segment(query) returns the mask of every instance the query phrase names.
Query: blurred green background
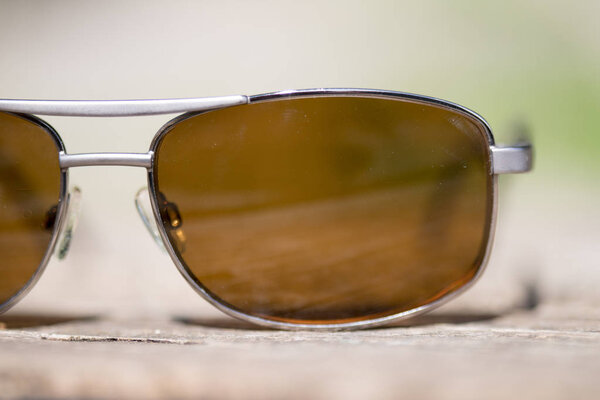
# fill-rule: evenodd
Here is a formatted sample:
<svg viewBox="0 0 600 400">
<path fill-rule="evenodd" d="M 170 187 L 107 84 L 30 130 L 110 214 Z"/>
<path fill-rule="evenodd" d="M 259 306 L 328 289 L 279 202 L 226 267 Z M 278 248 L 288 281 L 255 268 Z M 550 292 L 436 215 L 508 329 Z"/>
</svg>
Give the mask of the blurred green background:
<svg viewBox="0 0 600 400">
<path fill-rule="evenodd" d="M 492 261 L 516 270 L 544 270 L 545 283 L 557 297 L 587 293 L 597 297 L 598 270 L 597 224 L 600 129 L 600 2 L 596 0 L 567 2 L 554 0 L 460 1 L 111 1 L 97 2 L 61 1 L 44 2 L 0 0 L 0 97 L 43 99 L 112 99 L 190 97 L 235 94 L 253 94 L 286 89 L 324 87 L 355 87 L 388 89 L 424 94 L 453 101 L 479 112 L 490 123 L 498 142 L 510 142 L 516 121 L 528 124 L 535 143 L 536 165 L 533 174 L 500 178 L 507 200 L 502 202 L 497 246 Z M 187 288 L 168 258 L 155 247 L 135 213 L 132 202 L 135 191 L 145 184 L 145 170 L 122 168 L 82 168 L 71 171 L 72 182 L 83 188 L 82 217 L 68 260 L 58 268 L 52 264 L 32 294 L 19 307 L 59 309 L 89 308 L 119 312 L 123 303 L 145 302 L 140 308 L 154 311 L 171 303 L 179 311 L 186 303 L 193 309 L 205 303 Z M 169 117 L 94 119 L 46 117 L 61 134 L 69 152 L 106 151 L 147 151 L 152 136 Z"/>
<path fill-rule="evenodd" d="M 249 94 L 290 88 L 334 86 L 382 88 L 420 93 L 451 100 L 475 109 L 490 122 L 500 140 L 507 138 L 514 120 L 527 121 L 536 140 L 539 172 L 565 172 L 584 175 L 598 165 L 600 113 L 600 29 L 597 21 L 600 5 L 599 1 L 518 1 L 488 2 L 464 1 L 348 1 L 162 2 L 158 1 L 93 3 L 70 1 L 38 2 L 0 1 L 2 97 L 59 98 L 173 97 L 239 93 Z"/>
</svg>

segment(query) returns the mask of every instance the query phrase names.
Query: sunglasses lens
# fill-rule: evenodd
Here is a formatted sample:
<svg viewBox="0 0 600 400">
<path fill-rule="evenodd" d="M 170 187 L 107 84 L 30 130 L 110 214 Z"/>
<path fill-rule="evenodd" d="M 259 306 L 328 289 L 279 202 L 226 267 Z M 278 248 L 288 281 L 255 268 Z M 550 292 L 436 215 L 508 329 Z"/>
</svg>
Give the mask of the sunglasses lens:
<svg viewBox="0 0 600 400">
<path fill-rule="evenodd" d="M 0 113 L 0 306 L 7 302 L 28 284 L 43 261 L 51 241 L 61 189 L 61 174 L 58 157 L 59 150 L 55 141 L 46 129 L 22 117 L 6 113 Z"/>
<path fill-rule="evenodd" d="M 261 102 L 190 116 L 175 124 L 158 140 L 153 176 L 157 202 L 170 245 L 186 271 L 206 293 L 230 309 L 267 320 L 301 324 L 337 324 L 376 319 L 412 310 L 436 301 L 472 280 L 481 266 L 489 238 L 493 201 L 493 186 L 487 130 L 479 120 L 462 112 L 436 105 L 403 100 L 362 97 L 313 97 Z"/>
</svg>

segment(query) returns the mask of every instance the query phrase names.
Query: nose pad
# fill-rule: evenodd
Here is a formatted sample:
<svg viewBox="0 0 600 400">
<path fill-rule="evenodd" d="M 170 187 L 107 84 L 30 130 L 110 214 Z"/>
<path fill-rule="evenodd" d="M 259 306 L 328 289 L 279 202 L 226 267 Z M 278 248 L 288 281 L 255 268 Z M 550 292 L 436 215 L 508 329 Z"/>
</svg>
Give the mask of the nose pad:
<svg viewBox="0 0 600 400">
<path fill-rule="evenodd" d="M 183 222 L 176 205 L 167 201 L 164 195 L 160 192 L 158 200 L 158 205 L 162 220 L 165 224 L 165 228 L 169 230 L 174 241 L 174 244 L 179 252 L 183 253 L 185 249 L 186 238 L 181 226 Z M 137 193 L 135 199 L 136 208 L 149 233 L 162 250 L 166 252 L 165 246 L 157 226 L 156 221 L 153 215 L 147 187 L 143 187 Z"/>
<path fill-rule="evenodd" d="M 77 226 L 80 208 L 81 192 L 79 187 L 76 186 L 71 189 L 67 196 L 67 209 L 65 222 L 60 232 L 60 235 L 57 244 L 56 254 L 59 260 L 61 260 L 65 258 L 70 247 L 74 232 Z M 56 211 L 54 214 L 54 220 L 56 217 Z"/>
<path fill-rule="evenodd" d="M 185 251 L 186 243 L 186 237 L 184 231 L 181 229 L 183 221 L 178 208 L 176 204 L 167 200 L 163 193 L 159 193 L 158 197 L 159 203 L 159 208 L 162 220 L 165 224 L 166 228 L 169 229 L 179 252 L 182 253 Z"/>
<path fill-rule="evenodd" d="M 170 231 L 170 235 L 177 249 L 182 254 L 185 250 L 186 238 L 181 226 L 183 222 L 176 205 L 167 201 L 164 195 L 160 192 L 158 200 L 158 205 L 161 218 L 165 225 L 165 228 Z M 135 197 L 135 203 L 137 211 L 148 231 L 158 245 L 163 251 L 167 252 L 163 241 L 154 218 L 147 188 L 143 186 L 137 193 Z"/>
<path fill-rule="evenodd" d="M 151 206 L 147 187 L 143 187 L 138 190 L 135 197 L 135 204 L 139 215 L 148 231 L 159 247 L 162 251 L 167 252 L 165 247 L 154 218 L 153 215 Z"/>
</svg>

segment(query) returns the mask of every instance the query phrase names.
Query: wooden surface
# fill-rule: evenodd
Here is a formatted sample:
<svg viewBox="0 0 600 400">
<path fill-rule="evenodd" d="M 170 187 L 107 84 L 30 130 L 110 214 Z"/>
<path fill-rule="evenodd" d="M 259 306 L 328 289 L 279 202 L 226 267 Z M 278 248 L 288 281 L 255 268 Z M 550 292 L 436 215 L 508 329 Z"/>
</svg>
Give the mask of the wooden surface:
<svg viewBox="0 0 600 400">
<path fill-rule="evenodd" d="M 439 398 L 443 399 L 518 398 L 598 398 L 600 369 L 600 309 L 583 309 L 580 305 L 560 306 L 549 305 L 532 310 L 516 310 L 504 315 L 482 314 L 441 314 L 420 318 L 411 326 L 342 333 L 288 332 L 264 330 L 223 318 L 188 321 L 98 319 L 14 317 L 5 319 L 6 328 L 0 332 L 0 386 L 3 396 L 78 398 L 274 398 Z"/>
<path fill-rule="evenodd" d="M 540 201 L 550 196 L 520 197 L 523 203 L 503 201 L 495 252 L 487 272 L 472 290 L 438 311 L 411 321 L 384 328 L 342 333 L 286 332 L 262 329 L 230 319 L 209 307 L 188 288 L 163 254 L 144 246 L 152 244 L 140 225 L 139 231 L 123 231 L 122 236 L 141 238 L 118 247 L 118 238 L 96 234 L 84 220 L 68 264 L 53 263 L 36 288 L 21 304 L 0 318 L 0 398 L 96 398 L 129 399 L 146 398 L 355 399 L 374 398 L 499 399 L 503 398 L 600 399 L 600 270 L 598 250 L 598 213 L 589 197 L 555 195 L 552 204 Z M 92 256 L 104 242 L 113 243 L 113 259 L 101 263 Z M 138 262 L 129 262 L 141 251 L 148 254 Z M 567 214 L 559 211 L 564 204 L 574 205 Z M 556 217 L 548 224 L 548 214 Z"/>
</svg>

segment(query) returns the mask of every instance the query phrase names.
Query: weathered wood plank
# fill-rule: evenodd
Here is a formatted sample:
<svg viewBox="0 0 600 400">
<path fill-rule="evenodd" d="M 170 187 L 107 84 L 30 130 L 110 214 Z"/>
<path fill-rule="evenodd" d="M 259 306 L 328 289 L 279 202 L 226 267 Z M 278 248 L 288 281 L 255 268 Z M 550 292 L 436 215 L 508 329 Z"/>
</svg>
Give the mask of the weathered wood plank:
<svg viewBox="0 0 600 400">
<path fill-rule="evenodd" d="M 42 319 L 37 326 L 34 317 L 3 317 L 6 328 L 0 331 L 0 392 L 4 397 L 113 398 L 304 398 L 462 398 L 466 399 L 519 397 L 570 398 L 596 398 L 600 390 L 600 311 L 594 307 L 546 305 L 536 310 L 518 310 L 502 315 L 460 313 L 452 314 L 445 313 L 422 317 L 409 327 L 402 326 L 353 332 L 285 332 L 262 329 L 226 318 L 199 317 L 188 320 L 83 319 L 60 317 Z"/>
</svg>

